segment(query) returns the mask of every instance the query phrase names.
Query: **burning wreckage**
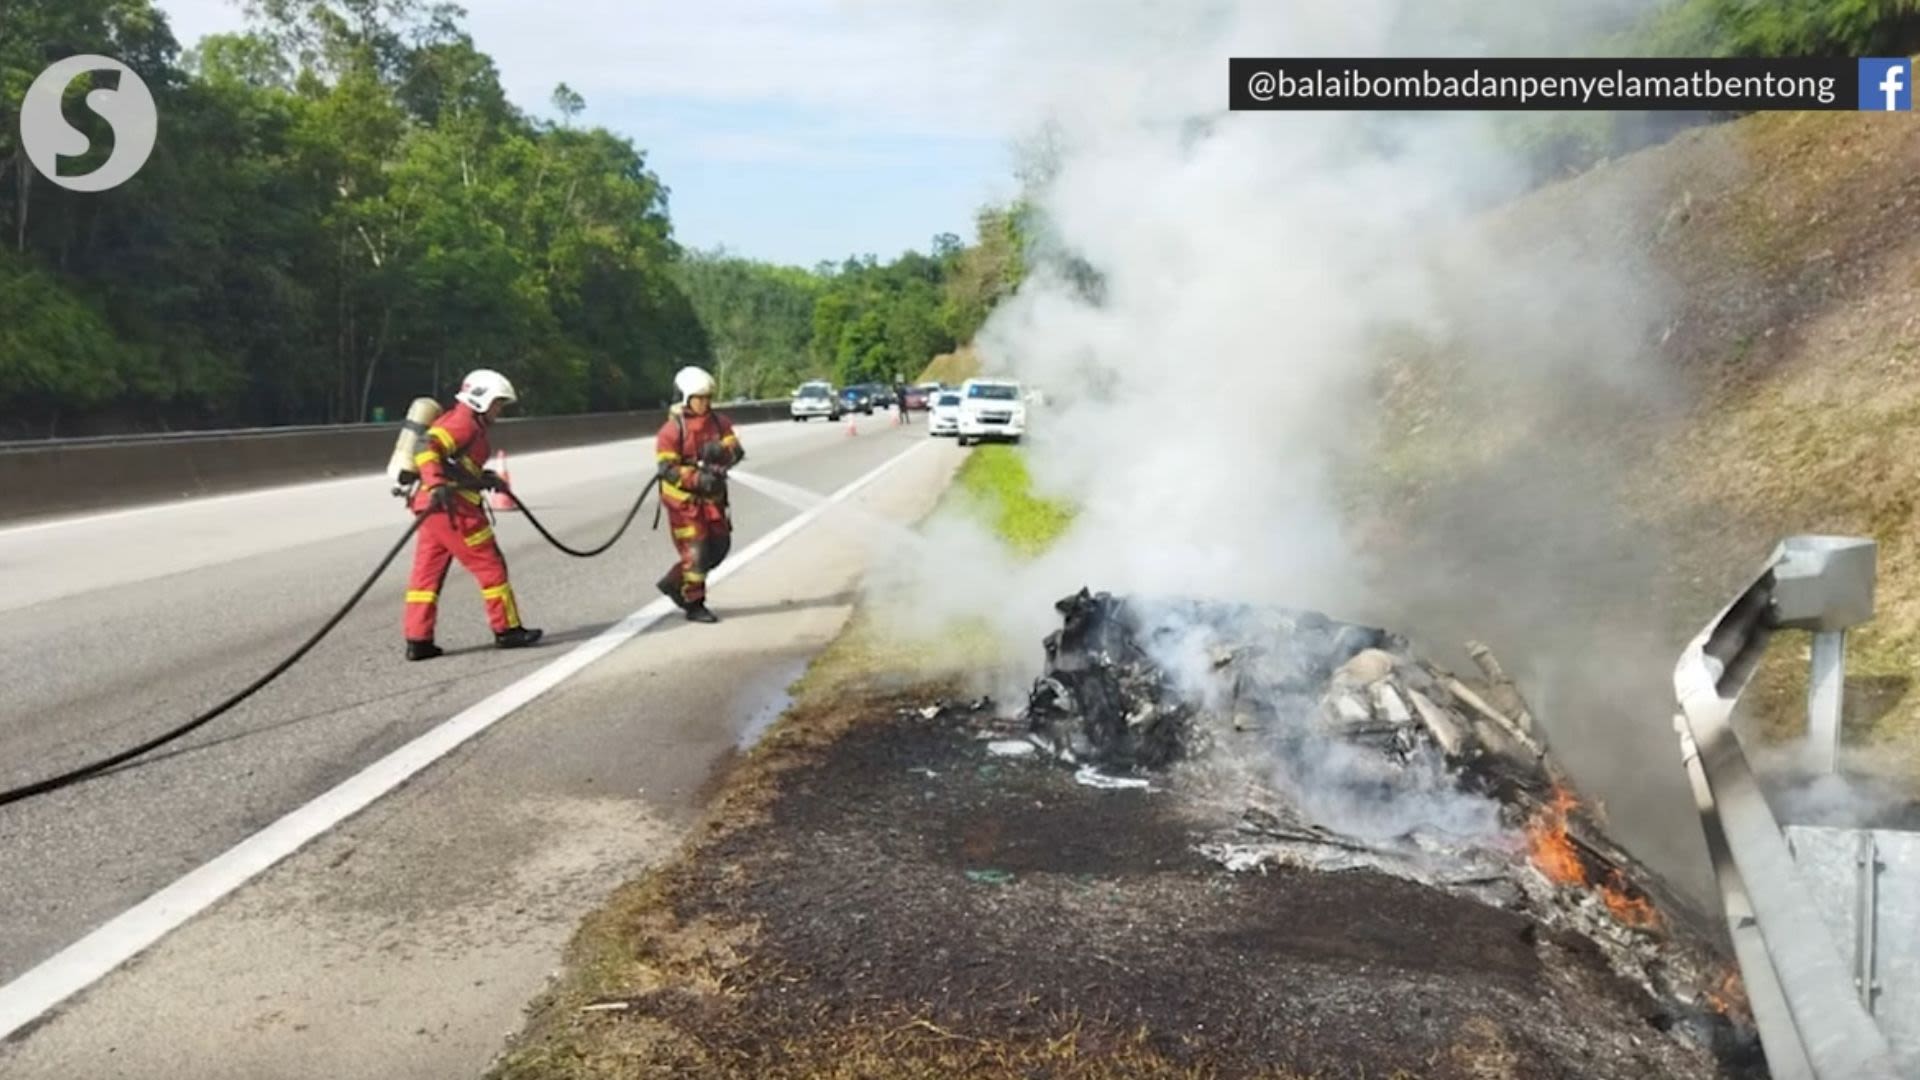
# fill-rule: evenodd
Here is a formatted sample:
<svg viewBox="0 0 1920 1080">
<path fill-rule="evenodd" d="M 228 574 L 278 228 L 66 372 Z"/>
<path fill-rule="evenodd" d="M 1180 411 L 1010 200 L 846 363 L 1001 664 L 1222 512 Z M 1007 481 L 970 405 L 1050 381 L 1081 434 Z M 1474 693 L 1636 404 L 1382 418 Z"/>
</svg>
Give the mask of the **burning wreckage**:
<svg viewBox="0 0 1920 1080">
<path fill-rule="evenodd" d="M 1715 925 L 1614 842 L 1548 752 L 1525 701 L 1485 646 L 1468 646 L 1482 676 L 1471 683 L 1414 656 L 1407 640 L 1385 631 L 1339 622 L 1315 613 L 1182 600 L 1126 599 L 1084 591 L 1057 604 L 1065 625 L 1046 639 L 1046 669 L 1032 687 L 1024 716 L 1029 741 L 1093 779 L 1118 773 L 1160 774 L 1197 798 L 1222 824 L 1199 850 L 1229 871 L 1252 872 L 1282 865 L 1327 872 L 1367 868 L 1494 905 L 1593 942 L 1614 972 L 1642 987 L 1661 1008 L 1660 1025 L 1732 1065 L 1756 1062 L 1758 1043 L 1735 966 L 1720 948 Z"/>
</svg>

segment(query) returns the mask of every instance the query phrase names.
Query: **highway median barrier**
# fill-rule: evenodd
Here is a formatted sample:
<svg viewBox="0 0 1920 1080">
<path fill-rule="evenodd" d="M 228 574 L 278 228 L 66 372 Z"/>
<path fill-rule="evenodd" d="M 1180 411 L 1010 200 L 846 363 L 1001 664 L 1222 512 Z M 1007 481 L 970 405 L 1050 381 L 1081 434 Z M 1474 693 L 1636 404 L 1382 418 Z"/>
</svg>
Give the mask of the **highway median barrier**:
<svg viewBox="0 0 1920 1080">
<path fill-rule="evenodd" d="M 43 517 L 90 512 L 361 475 L 379 487 L 397 428 L 396 423 L 366 424 L 251 429 L 0 443 L 0 522 L 15 523 Z M 669 414 L 663 409 L 609 413 L 502 419 L 491 441 L 514 452 L 525 453 L 652 437 Z M 736 423 L 746 424 L 788 419 L 787 401 L 721 406 Z"/>
</svg>

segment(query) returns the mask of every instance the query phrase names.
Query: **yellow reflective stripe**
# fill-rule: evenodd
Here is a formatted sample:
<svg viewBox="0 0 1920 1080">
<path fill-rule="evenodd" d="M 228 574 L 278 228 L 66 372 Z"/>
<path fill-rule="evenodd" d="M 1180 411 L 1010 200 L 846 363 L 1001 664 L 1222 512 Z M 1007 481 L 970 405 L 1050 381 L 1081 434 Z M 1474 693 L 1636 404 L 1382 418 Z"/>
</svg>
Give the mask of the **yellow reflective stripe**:
<svg viewBox="0 0 1920 1080">
<path fill-rule="evenodd" d="M 484 503 L 484 497 L 481 493 L 464 489 L 457 489 L 459 494 L 468 501 L 474 505 L 478 506 Z"/>
<path fill-rule="evenodd" d="M 438 460 L 440 455 L 437 451 L 429 449 L 416 454 L 413 459 L 415 466 L 421 466 L 431 461 Z"/>
<path fill-rule="evenodd" d="M 687 571 L 683 575 L 685 581 L 691 583 L 702 583 L 706 580 L 707 574 L 699 572 Z"/>
<path fill-rule="evenodd" d="M 437 602 L 437 592 L 429 591 L 409 590 L 406 594 L 406 602 L 413 603 L 433 604 Z"/>
<path fill-rule="evenodd" d="M 494 538 L 494 531 L 492 527 L 486 527 L 464 538 L 465 544 L 470 547 L 477 547 Z"/>
<path fill-rule="evenodd" d="M 688 526 L 683 528 L 676 528 L 673 532 L 674 537 L 680 539 L 691 539 L 698 535 L 699 531 L 698 526 Z"/>
<path fill-rule="evenodd" d="M 660 490 L 662 497 L 678 502 L 687 502 L 691 496 L 687 492 L 672 484 L 663 481 L 660 485 Z"/>
<path fill-rule="evenodd" d="M 658 451 L 656 455 L 658 461 L 663 461 L 678 460 L 679 454 L 674 451 Z"/>
<path fill-rule="evenodd" d="M 436 426 L 429 429 L 428 434 L 432 439 L 441 443 L 445 449 L 450 450 L 456 446 L 456 441 L 452 435 L 442 427 Z"/>
<path fill-rule="evenodd" d="M 483 471 L 480 465 L 473 460 L 471 456 L 463 455 L 460 460 L 461 465 L 470 473 L 477 474 Z"/>
<path fill-rule="evenodd" d="M 519 620 L 517 606 L 511 584 L 505 584 L 498 587 L 483 589 L 482 594 L 484 599 L 501 601 L 505 608 L 506 620 L 510 626 L 519 626 Z"/>
<path fill-rule="evenodd" d="M 721 441 L 724 445 L 738 445 L 738 437 L 730 433 L 724 437 Z"/>
</svg>

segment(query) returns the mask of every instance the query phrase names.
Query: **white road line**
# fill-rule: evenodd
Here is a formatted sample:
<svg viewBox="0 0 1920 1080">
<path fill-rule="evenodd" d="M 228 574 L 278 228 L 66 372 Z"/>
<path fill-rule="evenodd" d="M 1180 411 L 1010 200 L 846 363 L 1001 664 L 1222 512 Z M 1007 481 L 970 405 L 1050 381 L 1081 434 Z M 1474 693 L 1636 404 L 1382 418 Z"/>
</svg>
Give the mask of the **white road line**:
<svg viewBox="0 0 1920 1080">
<path fill-rule="evenodd" d="M 94 983 L 242 885 L 369 805 L 451 751 L 617 648 L 674 609 L 664 597 L 641 609 L 552 662 L 438 725 L 133 907 L 0 988 L 0 1039 L 5 1039 L 74 994 Z M 821 505 L 795 517 L 737 554 L 711 576 L 716 584 L 756 560 L 926 446 L 921 442 L 832 494 Z"/>
</svg>

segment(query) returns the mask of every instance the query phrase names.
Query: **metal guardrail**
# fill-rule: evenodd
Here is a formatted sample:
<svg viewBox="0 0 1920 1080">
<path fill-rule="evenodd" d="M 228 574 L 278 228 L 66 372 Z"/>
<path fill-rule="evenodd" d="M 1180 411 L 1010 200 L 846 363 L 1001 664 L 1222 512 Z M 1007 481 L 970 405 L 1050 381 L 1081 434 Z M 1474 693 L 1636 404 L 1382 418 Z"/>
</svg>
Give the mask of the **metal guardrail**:
<svg viewBox="0 0 1920 1080">
<path fill-rule="evenodd" d="M 343 477 L 380 477 L 400 429 L 399 420 L 388 423 L 290 427 L 13 443 L 0 446 L 0 522 L 115 508 Z M 629 412 L 503 419 L 496 430 L 495 446 L 513 454 L 651 437 L 668 416 L 664 409 Z M 720 407 L 738 423 L 752 423 L 789 419 L 787 401 L 768 404 L 725 404 Z"/>
<path fill-rule="evenodd" d="M 1864 1005 L 1826 918 L 1810 882 L 1822 881 L 1802 869 L 1730 725 L 1732 712 L 1777 631 L 1789 628 L 1836 635 L 1872 617 L 1874 542 L 1853 537 L 1791 537 L 1776 548 L 1759 575 L 1690 642 L 1675 668 L 1674 683 L 1679 709 L 1675 722 L 1738 961 L 1773 1077 L 1797 1080 L 1897 1080 L 1901 1075 L 1889 1037 Z M 1830 646 L 1815 653 L 1816 670 L 1810 696 L 1817 711 L 1831 708 L 1832 727 L 1817 717 L 1814 737 L 1838 739 L 1840 652 Z M 1901 946 L 1920 953 L 1920 942 Z"/>
<path fill-rule="evenodd" d="M 227 428 L 153 432 L 136 432 L 111 435 L 0 440 L 0 453 L 31 450 L 38 451 L 78 448 L 220 440 L 298 437 L 319 434 L 362 432 L 398 432 L 402 417 L 393 420 L 328 424 L 283 425 L 251 428 Z M 593 417 L 624 414 L 585 413 L 535 417 L 511 416 L 498 421 L 504 431 L 511 431 L 514 426 L 539 421 L 565 420 L 574 417 Z M 718 408 L 722 410 L 784 408 L 789 404 L 789 398 L 724 402 Z M 635 411 L 634 415 L 657 412 L 666 407 Z"/>
</svg>

